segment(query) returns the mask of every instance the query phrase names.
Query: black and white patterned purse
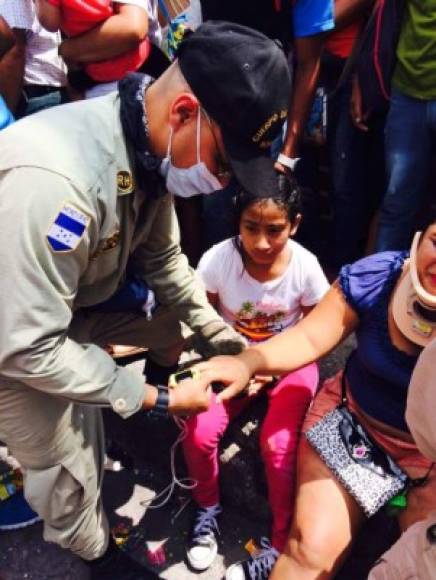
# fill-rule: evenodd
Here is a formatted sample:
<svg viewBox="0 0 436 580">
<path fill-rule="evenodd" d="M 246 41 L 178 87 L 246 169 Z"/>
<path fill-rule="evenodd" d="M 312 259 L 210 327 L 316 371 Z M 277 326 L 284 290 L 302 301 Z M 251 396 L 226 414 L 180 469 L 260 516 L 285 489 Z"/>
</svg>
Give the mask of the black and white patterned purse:
<svg viewBox="0 0 436 580">
<path fill-rule="evenodd" d="M 342 377 L 342 402 L 337 408 L 330 412 L 306 432 L 306 438 L 347 491 L 355 498 L 367 517 L 372 516 L 392 498 L 405 489 L 409 483 L 409 478 L 389 456 L 373 442 L 355 416 L 347 407 L 345 380 L 345 370 Z"/>
</svg>

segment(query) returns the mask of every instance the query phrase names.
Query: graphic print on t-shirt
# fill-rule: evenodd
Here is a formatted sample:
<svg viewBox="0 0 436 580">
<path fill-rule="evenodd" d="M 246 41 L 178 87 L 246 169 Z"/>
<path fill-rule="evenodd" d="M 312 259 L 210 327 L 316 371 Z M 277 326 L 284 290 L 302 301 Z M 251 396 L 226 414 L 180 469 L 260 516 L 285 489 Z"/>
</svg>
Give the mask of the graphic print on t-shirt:
<svg viewBox="0 0 436 580">
<path fill-rule="evenodd" d="M 284 319 L 286 315 L 286 308 L 281 304 L 261 301 L 259 302 L 252 302 L 248 300 L 242 303 L 241 308 L 237 311 L 234 326 L 236 330 L 250 341 L 255 342 L 266 340 L 284 329 Z"/>
<path fill-rule="evenodd" d="M 240 253 L 235 246 L 234 240 L 230 238 L 210 248 L 202 257 L 197 270 L 207 292 L 216 296 L 218 311 L 225 321 L 250 342 L 255 343 L 265 340 L 297 323 L 303 315 L 303 308 L 315 305 L 327 292 L 329 285 L 315 256 L 292 239 L 288 241 L 291 259 L 283 275 L 268 281 L 261 282 L 250 276 L 243 264 Z"/>
</svg>

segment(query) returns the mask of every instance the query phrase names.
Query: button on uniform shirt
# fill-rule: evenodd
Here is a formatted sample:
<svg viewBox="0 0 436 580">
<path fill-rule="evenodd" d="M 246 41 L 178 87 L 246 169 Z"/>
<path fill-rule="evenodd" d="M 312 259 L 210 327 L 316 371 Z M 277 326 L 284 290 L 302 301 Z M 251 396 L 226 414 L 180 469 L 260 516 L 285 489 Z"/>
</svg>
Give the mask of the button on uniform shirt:
<svg viewBox="0 0 436 580">
<path fill-rule="evenodd" d="M 26 60 L 24 78 L 24 85 L 44 85 L 57 87 L 66 85 L 66 66 L 58 54 L 58 47 L 61 41 L 60 33 L 51 33 L 42 28 L 37 19 L 32 0 L 0 0 L 0 13 L 12 29 L 24 30 L 26 34 Z"/>
</svg>

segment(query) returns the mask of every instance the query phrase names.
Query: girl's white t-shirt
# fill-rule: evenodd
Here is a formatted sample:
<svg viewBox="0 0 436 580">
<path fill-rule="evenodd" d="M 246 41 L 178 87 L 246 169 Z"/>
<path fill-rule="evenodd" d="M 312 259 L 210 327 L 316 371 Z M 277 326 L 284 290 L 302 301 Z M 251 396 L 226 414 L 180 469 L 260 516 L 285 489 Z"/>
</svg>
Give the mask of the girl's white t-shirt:
<svg viewBox="0 0 436 580">
<path fill-rule="evenodd" d="M 231 238 L 211 247 L 202 257 L 197 269 L 207 292 L 218 295 L 218 312 L 226 321 L 251 342 L 256 342 L 264 340 L 295 324 L 302 316 L 302 306 L 312 306 L 318 303 L 329 288 L 329 284 L 315 255 L 293 240 L 287 241 L 291 252 L 291 258 L 285 272 L 278 278 L 265 282 L 259 282 L 249 275 L 243 265 L 242 259 Z"/>
</svg>

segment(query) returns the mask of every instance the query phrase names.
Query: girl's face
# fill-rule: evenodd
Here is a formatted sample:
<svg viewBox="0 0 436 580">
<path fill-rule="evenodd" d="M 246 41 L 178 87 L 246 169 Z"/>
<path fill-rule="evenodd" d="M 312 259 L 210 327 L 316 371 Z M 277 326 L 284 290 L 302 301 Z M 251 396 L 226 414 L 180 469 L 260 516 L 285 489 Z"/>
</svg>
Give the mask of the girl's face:
<svg viewBox="0 0 436 580">
<path fill-rule="evenodd" d="M 265 266 L 271 265 L 284 249 L 290 236 L 295 234 L 301 217 L 299 215 L 293 224 L 289 220 L 286 210 L 279 206 L 272 199 L 266 199 L 252 204 L 245 209 L 242 214 L 240 224 L 240 234 L 243 247 L 247 255 L 254 263 Z"/>
<path fill-rule="evenodd" d="M 436 223 L 428 227 L 422 235 L 422 238 L 418 247 L 416 258 L 417 269 L 420 281 L 425 290 L 436 296 Z"/>
</svg>

